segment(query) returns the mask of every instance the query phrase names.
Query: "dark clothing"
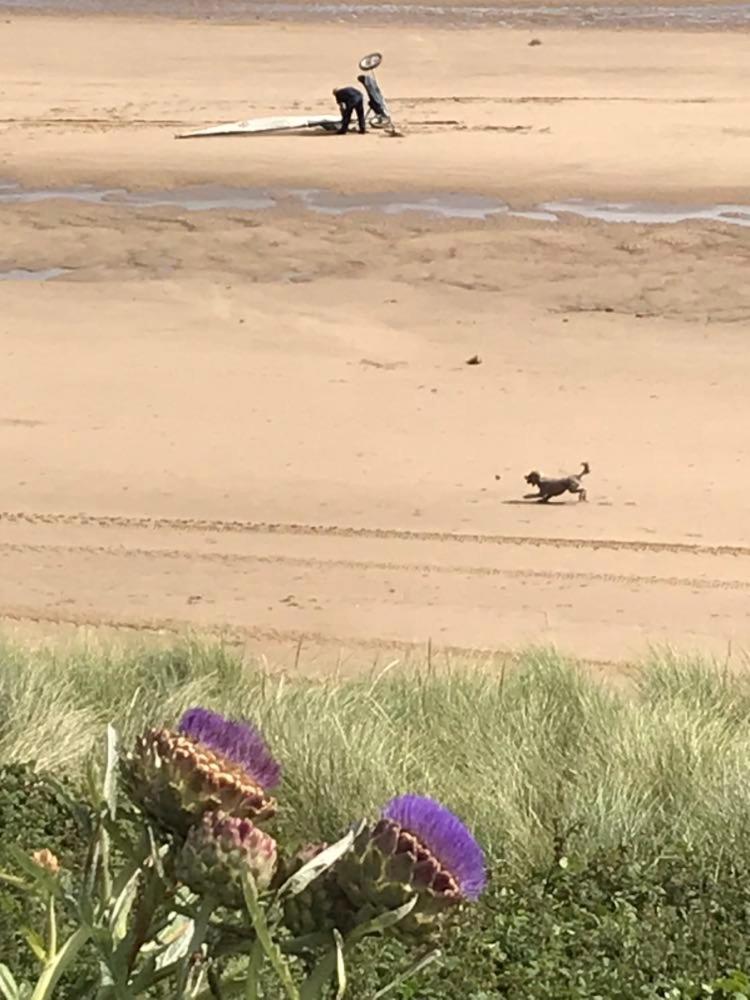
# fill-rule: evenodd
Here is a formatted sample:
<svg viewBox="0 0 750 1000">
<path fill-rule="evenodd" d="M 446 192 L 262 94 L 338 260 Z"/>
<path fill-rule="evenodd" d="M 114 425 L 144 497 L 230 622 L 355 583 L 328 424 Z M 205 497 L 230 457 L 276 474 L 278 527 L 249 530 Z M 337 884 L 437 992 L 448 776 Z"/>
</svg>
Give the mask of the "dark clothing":
<svg viewBox="0 0 750 1000">
<path fill-rule="evenodd" d="M 365 128 L 364 99 L 360 90 L 353 87 L 344 87 L 333 92 L 342 114 L 342 124 L 338 134 L 347 134 L 353 113 L 356 112 L 358 122 L 359 132 L 364 134 Z"/>
</svg>

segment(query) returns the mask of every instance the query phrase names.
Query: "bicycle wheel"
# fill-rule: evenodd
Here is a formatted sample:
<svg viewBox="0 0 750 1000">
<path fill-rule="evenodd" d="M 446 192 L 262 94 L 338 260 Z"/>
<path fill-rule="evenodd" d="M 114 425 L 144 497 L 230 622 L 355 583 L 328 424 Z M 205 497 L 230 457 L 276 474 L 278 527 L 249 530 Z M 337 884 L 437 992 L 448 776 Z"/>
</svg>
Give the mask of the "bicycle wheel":
<svg viewBox="0 0 750 1000">
<path fill-rule="evenodd" d="M 378 67 L 382 60 L 382 54 L 377 52 L 366 55 L 359 62 L 359 68 L 364 71 L 369 71 Z"/>
</svg>

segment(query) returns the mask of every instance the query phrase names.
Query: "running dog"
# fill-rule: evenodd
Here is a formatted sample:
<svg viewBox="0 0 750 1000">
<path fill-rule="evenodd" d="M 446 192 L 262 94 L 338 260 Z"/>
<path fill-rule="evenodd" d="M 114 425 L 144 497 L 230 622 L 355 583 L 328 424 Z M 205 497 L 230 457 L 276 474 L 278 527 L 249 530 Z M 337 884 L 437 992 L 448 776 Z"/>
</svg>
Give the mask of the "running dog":
<svg viewBox="0 0 750 1000">
<path fill-rule="evenodd" d="M 559 496 L 567 492 L 578 495 L 579 502 L 587 500 L 587 493 L 581 482 L 582 477 L 590 473 L 590 468 L 588 462 L 583 462 L 581 472 L 576 475 L 556 479 L 543 477 L 538 471 L 531 471 L 525 478 L 526 483 L 537 488 L 539 492 L 535 494 L 525 494 L 523 499 L 533 499 L 545 504 L 551 498 Z"/>
</svg>

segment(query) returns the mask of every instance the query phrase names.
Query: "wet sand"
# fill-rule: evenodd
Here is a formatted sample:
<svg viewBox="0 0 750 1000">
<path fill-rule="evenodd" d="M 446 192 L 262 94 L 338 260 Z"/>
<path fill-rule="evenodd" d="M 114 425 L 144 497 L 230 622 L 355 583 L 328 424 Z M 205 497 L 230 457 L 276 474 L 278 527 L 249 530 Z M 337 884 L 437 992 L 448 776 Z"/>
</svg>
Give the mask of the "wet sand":
<svg viewBox="0 0 750 1000">
<path fill-rule="evenodd" d="M 547 641 L 594 661 L 617 664 L 663 641 L 720 655 L 750 639 L 750 540 L 747 529 L 748 229 L 700 219 L 671 225 L 608 224 L 561 214 L 556 221 L 497 213 L 482 219 L 384 212 L 377 199 L 449 196 L 524 209 L 571 198 L 684 206 L 748 205 L 749 136 L 742 35 L 546 30 L 535 48 L 525 32 L 390 28 L 384 32 L 337 26 L 210 26 L 164 21 L 14 17 L 0 37 L 5 76 L 0 142 L 0 181 L 32 188 L 123 188 L 142 200 L 0 202 L 0 273 L 16 272 L 0 283 L 0 444 L 2 452 L 0 615 L 7 622 L 214 631 L 264 650 L 295 650 L 301 641 L 333 660 L 339 647 L 398 652 L 416 643 L 482 652 Z M 173 133 L 213 122 L 304 108 L 328 111 L 329 83 L 350 79 L 357 54 L 378 47 L 388 52 L 381 75 L 405 138 L 305 136 L 175 142 Z M 519 504 L 528 470 L 573 471 L 584 458 L 591 463 L 590 503 Z M 185 184 L 273 194 L 266 209 L 236 202 L 194 212 L 179 202 Z M 372 210 L 333 215 L 307 209 L 290 190 L 319 189 L 332 204 L 369 202 Z M 168 204 L 148 202 L 147 191 L 167 192 Z M 310 54 L 326 42 L 326 67 Z"/>
<path fill-rule="evenodd" d="M 541 3 L 537 0 L 518 0 L 514 3 L 470 0 L 386 0 L 365 0 L 347 3 L 334 0 L 117 0 L 3 0 L 0 11 L 74 16 L 93 15 L 191 20 L 226 23 L 285 22 L 351 23 L 376 25 L 419 24 L 442 28 L 531 27 L 579 27 L 701 30 L 706 31 L 747 30 L 750 26 L 750 11 L 747 4 L 710 0 L 698 3 L 687 0 L 675 0 L 669 3 L 655 3 L 648 0 L 629 0 L 623 3 L 603 3 L 598 0 L 580 0 L 574 3 Z"/>
</svg>

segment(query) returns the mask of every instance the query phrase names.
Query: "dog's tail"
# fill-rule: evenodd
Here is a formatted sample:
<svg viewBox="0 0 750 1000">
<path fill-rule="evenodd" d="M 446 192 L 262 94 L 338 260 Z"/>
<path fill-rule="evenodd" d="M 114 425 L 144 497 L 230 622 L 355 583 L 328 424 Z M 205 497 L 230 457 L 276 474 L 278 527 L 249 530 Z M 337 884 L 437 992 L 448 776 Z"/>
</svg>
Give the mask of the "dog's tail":
<svg viewBox="0 0 750 1000">
<path fill-rule="evenodd" d="M 584 476 L 590 473 L 590 467 L 588 462 L 582 462 L 582 470 L 580 474 L 579 473 L 579 478 Z"/>
</svg>

